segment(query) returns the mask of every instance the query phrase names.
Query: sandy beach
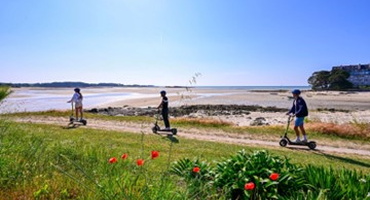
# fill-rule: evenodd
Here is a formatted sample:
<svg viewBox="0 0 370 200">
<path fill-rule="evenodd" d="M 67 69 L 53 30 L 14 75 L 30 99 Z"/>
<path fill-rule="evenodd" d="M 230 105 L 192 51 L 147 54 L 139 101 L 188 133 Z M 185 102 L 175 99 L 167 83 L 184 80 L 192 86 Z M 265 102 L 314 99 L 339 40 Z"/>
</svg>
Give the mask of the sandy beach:
<svg viewBox="0 0 370 200">
<path fill-rule="evenodd" d="M 160 99 L 159 91 L 166 90 L 170 101 L 170 107 L 176 107 L 184 105 L 199 105 L 210 104 L 214 105 L 218 104 L 227 105 L 231 104 L 240 105 L 257 105 L 265 107 L 269 106 L 289 109 L 293 101 L 289 90 L 284 91 L 280 90 L 255 90 L 232 89 L 198 88 L 174 88 L 152 87 L 119 87 L 115 88 L 85 88 L 81 90 L 84 96 L 84 109 L 115 107 L 141 107 L 141 108 L 158 106 Z M 370 92 L 345 92 L 335 91 L 325 92 L 303 91 L 302 96 L 305 99 L 310 110 L 309 120 L 314 121 L 340 124 L 353 122 L 368 123 L 370 120 Z M 73 89 L 69 88 L 12 88 L 13 93 L 10 96 L 0 107 L 0 111 L 4 112 L 25 111 L 56 110 L 67 110 L 71 107 L 65 102 L 70 99 L 73 94 Z M 252 112 L 248 115 L 205 116 L 199 113 L 188 117 L 207 117 L 230 122 L 240 126 L 248 126 L 257 118 L 264 117 L 267 124 L 273 125 L 286 123 L 286 116 L 284 112 Z"/>
</svg>

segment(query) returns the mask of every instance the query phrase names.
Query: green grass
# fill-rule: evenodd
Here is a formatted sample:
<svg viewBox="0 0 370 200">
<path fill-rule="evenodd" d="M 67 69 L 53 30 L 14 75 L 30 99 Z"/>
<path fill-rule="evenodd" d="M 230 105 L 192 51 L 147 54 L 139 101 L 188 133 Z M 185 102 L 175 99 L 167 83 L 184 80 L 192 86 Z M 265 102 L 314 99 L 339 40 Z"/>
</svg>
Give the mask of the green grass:
<svg viewBox="0 0 370 200">
<path fill-rule="evenodd" d="M 184 139 L 180 136 L 176 139 L 150 134 L 142 134 L 81 128 L 67 129 L 61 126 L 10 122 L 1 121 L 0 128 L 0 195 L 6 199 L 15 199 L 23 197 L 41 199 L 69 199 L 73 198 L 90 199 L 102 198 L 108 199 L 116 194 L 129 198 L 142 199 L 146 198 L 144 194 L 157 196 L 159 198 L 175 198 L 175 194 L 171 193 L 158 194 L 162 187 L 169 191 L 174 191 L 177 195 L 185 192 L 183 188 L 179 188 L 173 183 L 176 178 L 169 175 L 172 181 L 168 181 L 162 184 L 161 178 L 168 168 L 169 163 L 185 157 L 196 158 L 211 162 L 217 161 L 226 158 L 242 149 L 249 151 L 266 149 L 273 154 L 287 156 L 294 164 L 305 165 L 311 164 L 317 166 L 332 167 L 336 169 L 346 168 L 364 173 L 370 173 L 370 159 L 359 156 L 338 156 L 304 150 L 293 150 L 285 148 L 259 147 L 218 143 Z M 115 168 L 107 162 L 113 156 L 119 158 L 124 152 L 130 156 L 127 162 L 121 162 Z M 124 194 L 119 193 L 120 191 L 110 191 L 109 188 L 120 188 L 117 184 L 126 184 L 130 191 Z M 134 163 L 137 158 L 142 158 L 146 160 L 145 169 L 138 168 Z M 152 150 L 160 151 L 160 157 L 154 160 L 148 159 Z M 161 174 L 160 176 L 142 175 L 136 174 Z M 101 187 L 92 181 L 90 179 L 98 180 Z M 127 173 L 128 169 L 133 169 L 133 174 Z M 123 180 L 118 183 L 113 180 Z"/>
</svg>

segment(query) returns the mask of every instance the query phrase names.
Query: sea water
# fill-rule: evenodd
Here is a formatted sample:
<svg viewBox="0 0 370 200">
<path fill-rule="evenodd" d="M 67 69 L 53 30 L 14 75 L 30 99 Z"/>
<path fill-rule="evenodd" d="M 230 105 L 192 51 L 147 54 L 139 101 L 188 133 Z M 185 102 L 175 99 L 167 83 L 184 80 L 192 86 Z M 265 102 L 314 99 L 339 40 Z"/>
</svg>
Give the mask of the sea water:
<svg viewBox="0 0 370 200">
<path fill-rule="evenodd" d="M 20 90 L 14 90 L 12 94 L 4 101 L 0 105 L 0 113 L 21 112 L 46 111 L 49 110 L 66 110 L 71 109 L 71 105 L 66 102 L 71 99 L 74 91 L 70 92 L 71 88 L 57 89 L 63 92 L 55 92 L 55 89 L 42 88 L 36 89 L 28 89 L 24 88 Z M 94 93 L 90 94 L 84 92 L 84 104 L 86 109 L 97 107 L 97 106 L 111 102 L 136 98 L 138 99 L 146 97 L 159 97 L 158 94 L 143 94 L 132 92 L 133 93 L 111 92 Z M 254 90 L 289 90 L 296 89 L 307 90 L 311 88 L 308 86 L 198 86 L 194 88 L 215 90 L 215 93 L 196 93 L 201 96 L 197 98 L 219 95 L 225 95 L 225 93 L 217 93 L 217 90 L 243 90 L 247 91 Z M 89 90 L 88 88 L 83 91 Z"/>
<path fill-rule="evenodd" d="M 61 94 L 49 92 L 48 90 L 43 89 L 41 90 L 16 90 L 6 99 L 0 105 L 0 113 L 25 112 L 43 111 L 52 110 L 64 110 L 71 109 L 72 104 L 67 102 L 72 98 L 73 92 L 70 94 Z M 83 99 L 84 105 L 90 105 L 87 107 L 94 107 L 104 103 L 108 103 L 114 101 L 131 98 L 137 95 L 136 93 L 129 93 L 107 92 L 109 93 L 89 94 L 83 94 Z"/>
</svg>

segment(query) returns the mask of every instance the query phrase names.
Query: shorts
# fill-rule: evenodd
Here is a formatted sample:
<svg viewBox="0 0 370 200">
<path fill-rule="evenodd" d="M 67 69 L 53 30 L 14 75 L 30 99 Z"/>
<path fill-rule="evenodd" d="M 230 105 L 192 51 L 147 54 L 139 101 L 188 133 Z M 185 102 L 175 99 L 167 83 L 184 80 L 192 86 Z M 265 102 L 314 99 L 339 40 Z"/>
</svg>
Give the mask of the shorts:
<svg viewBox="0 0 370 200">
<path fill-rule="evenodd" d="M 82 106 L 82 102 L 75 102 L 75 108 L 81 108 Z"/>
<path fill-rule="evenodd" d="M 302 126 L 304 123 L 304 118 L 306 117 L 296 117 L 295 124 L 295 126 Z"/>
</svg>

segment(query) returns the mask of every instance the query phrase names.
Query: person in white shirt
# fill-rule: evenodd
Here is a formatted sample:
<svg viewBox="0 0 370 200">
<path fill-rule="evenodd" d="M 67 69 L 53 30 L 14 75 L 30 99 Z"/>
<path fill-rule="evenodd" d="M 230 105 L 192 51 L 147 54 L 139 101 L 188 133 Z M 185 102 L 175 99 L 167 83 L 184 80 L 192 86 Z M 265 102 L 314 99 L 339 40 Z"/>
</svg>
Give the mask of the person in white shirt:
<svg viewBox="0 0 370 200">
<path fill-rule="evenodd" d="M 82 94 L 81 93 L 79 88 L 75 88 L 74 91 L 75 92 L 71 99 L 72 100 L 67 101 L 67 103 L 71 103 L 71 102 L 75 104 L 75 108 L 76 118 L 77 121 L 79 119 L 79 115 L 81 116 L 80 120 L 82 120 L 83 114 L 82 112 L 83 108 L 82 102 L 83 98 Z"/>
</svg>

